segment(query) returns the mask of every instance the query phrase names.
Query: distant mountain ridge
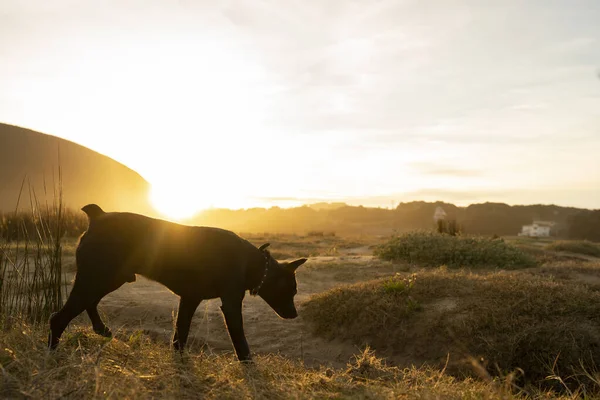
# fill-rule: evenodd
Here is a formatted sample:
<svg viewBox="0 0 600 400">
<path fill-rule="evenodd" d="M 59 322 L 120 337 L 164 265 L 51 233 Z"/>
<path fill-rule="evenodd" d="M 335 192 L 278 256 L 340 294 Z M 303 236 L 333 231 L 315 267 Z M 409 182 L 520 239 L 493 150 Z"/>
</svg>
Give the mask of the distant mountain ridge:
<svg viewBox="0 0 600 400">
<path fill-rule="evenodd" d="M 29 209 L 28 191 L 31 185 L 39 199 L 44 197 L 44 181 L 46 186 L 46 200 L 52 201 L 54 184 L 58 182 L 58 168 L 60 162 L 64 203 L 71 208 L 78 209 L 89 203 L 97 203 L 108 210 L 131 211 L 149 214 L 155 213 L 149 201 L 150 185 L 138 173 L 110 158 L 85 147 L 64 139 L 16 126 L 0 123 L 0 211 L 14 211 L 23 181 L 25 178 L 24 196 L 21 200 L 21 209 Z"/>
<path fill-rule="evenodd" d="M 587 220 L 600 212 L 577 208 L 552 205 L 522 205 L 512 206 L 502 203 L 483 203 L 460 207 L 450 203 L 437 202 L 414 201 L 400 204 L 393 209 L 351 206 L 340 203 L 320 203 L 287 209 L 276 207 L 268 208 L 255 208 L 244 210 L 215 209 L 207 210 L 187 221 L 192 224 L 215 226 L 239 232 L 260 232 L 296 234 L 311 232 L 334 232 L 341 235 L 387 235 L 392 233 L 435 228 L 434 215 L 438 207 L 443 208 L 448 220 L 457 220 L 464 233 L 487 235 L 517 235 L 523 225 L 529 224 L 534 220 L 545 220 L 555 222 L 554 233 L 559 236 L 567 237 L 574 218 L 581 218 Z M 596 234 L 585 234 L 578 237 L 591 239 Z"/>
</svg>

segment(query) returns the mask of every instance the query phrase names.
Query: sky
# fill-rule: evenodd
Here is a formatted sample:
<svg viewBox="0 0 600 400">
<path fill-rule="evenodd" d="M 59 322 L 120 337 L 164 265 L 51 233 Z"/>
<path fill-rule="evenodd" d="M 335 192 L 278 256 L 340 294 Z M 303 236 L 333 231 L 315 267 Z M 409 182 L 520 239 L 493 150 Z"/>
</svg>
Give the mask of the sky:
<svg viewBox="0 0 600 400">
<path fill-rule="evenodd" d="M 172 216 L 189 214 L 206 207 L 290 206 L 314 201 L 345 201 L 351 204 L 388 207 L 407 200 L 442 200 L 461 205 L 489 201 L 523 204 L 543 203 L 600 209 L 600 3 L 596 0 L 551 0 L 311 1 L 161 1 L 3 0 L 0 4 L 0 120 L 69 139 L 107 155 L 139 172 L 153 187 L 152 200 L 158 209 Z"/>
</svg>

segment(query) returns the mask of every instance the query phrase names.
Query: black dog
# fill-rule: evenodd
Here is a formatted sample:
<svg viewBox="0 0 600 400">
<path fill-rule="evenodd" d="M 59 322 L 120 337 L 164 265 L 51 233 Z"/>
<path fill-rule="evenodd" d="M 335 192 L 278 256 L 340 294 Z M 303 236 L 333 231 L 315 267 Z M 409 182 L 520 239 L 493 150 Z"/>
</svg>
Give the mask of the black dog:
<svg viewBox="0 0 600 400">
<path fill-rule="evenodd" d="M 264 244 L 258 249 L 232 232 L 216 228 L 186 226 L 131 213 L 105 213 L 98 205 L 90 204 L 82 208 L 89 218 L 89 228 L 80 240 L 76 253 L 77 272 L 73 288 L 64 307 L 50 318 L 49 347 L 53 349 L 57 346 L 61 335 L 71 320 L 85 310 L 89 314 L 95 333 L 111 337 L 111 332 L 102 321 L 96 308 L 102 298 L 125 283 L 135 281 L 135 274 L 139 274 L 163 284 L 180 297 L 180 301 L 173 341 L 175 349 L 183 350 L 187 339 L 192 318 L 199 303 L 204 299 L 221 298 L 222 304 L 221 309 L 239 361 L 251 361 L 250 351 L 243 330 L 242 305 L 246 290 L 263 298 L 280 317 L 288 319 L 297 318 L 297 313 L 293 300 L 297 292 L 295 270 L 307 260 L 303 258 L 289 263 L 280 263 L 271 257 Z"/>
</svg>

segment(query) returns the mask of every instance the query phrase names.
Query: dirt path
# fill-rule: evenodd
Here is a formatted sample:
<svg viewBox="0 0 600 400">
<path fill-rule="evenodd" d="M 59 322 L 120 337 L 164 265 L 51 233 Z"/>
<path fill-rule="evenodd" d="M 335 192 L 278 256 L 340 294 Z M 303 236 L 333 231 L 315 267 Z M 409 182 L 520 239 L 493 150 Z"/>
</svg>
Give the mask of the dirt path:
<svg viewBox="0 0 600 400">
<path fill-rule="evenodd" d="M 600 262 L 600 258 L 588 255 L 563 251 L 559 251 L 557 252 L 553 252 L 555 253 L 562 256 L 585 261 L 594 262 Z"/>
<path fill-rule="evenodd" d="M 311 295 L 342 284 L 366 280 L 393 273 L 394 269 L 392 264 L 379 261 L 368 255 L 345 255 L 334 257 L 313 257 L 297 272 L 298 292 L 296 300 L 300 316 L 294 320 L 283 320 L 260 298 L 247 295 L 244 304 L 244 318 L 246 335 L 252 351 L 257 354 L 278 353 L 291 359 L 303 359 L 307 366 L 321 365 L 344 366 L 358 349 L 350 343 L 329 342 L 310 334 L 309 329 L 302 317 L 302 304 Z M 108 326 L 112 329 L 116 336 L 140 329 L 159 340 L 169 341 L 173 330 L 173 322 L 178 303 L 178 297 L 156 282 L 138 276 L 135 283 L 125 285 L 118 290 L 106 296 L 100 304 L 99 308 Z M 203 347 L 204 351 L 217 353 L 232 352 L 232 346 L 225 328 L 220 310 L 220 300 L 216 299 L 202 302 L 197 310 L 192 323 L 189 342 L 191 351 L 198 351 Z M 89 324 L 88 316 L 79 316 L 78 323 Z M 365 253 L 365 248 L 350 253 L 355 254 Z"/>
</svg>

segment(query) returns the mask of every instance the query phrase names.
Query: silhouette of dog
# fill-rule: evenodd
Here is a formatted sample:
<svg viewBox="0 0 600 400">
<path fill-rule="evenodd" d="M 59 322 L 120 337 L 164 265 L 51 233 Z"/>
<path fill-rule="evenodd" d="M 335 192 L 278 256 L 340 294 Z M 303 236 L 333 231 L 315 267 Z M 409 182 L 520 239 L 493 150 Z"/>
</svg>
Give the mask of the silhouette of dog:
<svg viewBox="0 0 600 400">
<path fill-rule="evenodd" d="M 97 204 L 89 204 L 82 208 L 89 218 L 89 227 L 81 238 L 76 251 L 77 272 L 72 290 L 63 308 L 51 316 L 48 344 L 52 350 L 57 347 L 61 335 L 71 320 L 86 309 L 96 333 L 110 338 L 111 332 L 98 315 L 97 305 L 103 297 L 127 282 L 134 282 L 136 273 L 161 283 L 181 297 L 173 340 L 174 348 L 182 351 L 186 343 L 192 318 L 197 307 L 203 299 L 221 298 L 221 308 L 231 340 L 240 361 L 251 361 L 251 355 L 243 328 L 242 305 L 246 290 L 264 299 L 280 317 L 287 319 L 296 318 L 298 314 L 294 304 L 294 297 L 297 293 L 295 270 L 308 260 L 304 258 L 287 263 L 280 263 L 271 257 L 266 244 L 258 248 L 230 231 L 216 228 L 187 226 L 131 213 L 104 212 Z"/>
</svg>

